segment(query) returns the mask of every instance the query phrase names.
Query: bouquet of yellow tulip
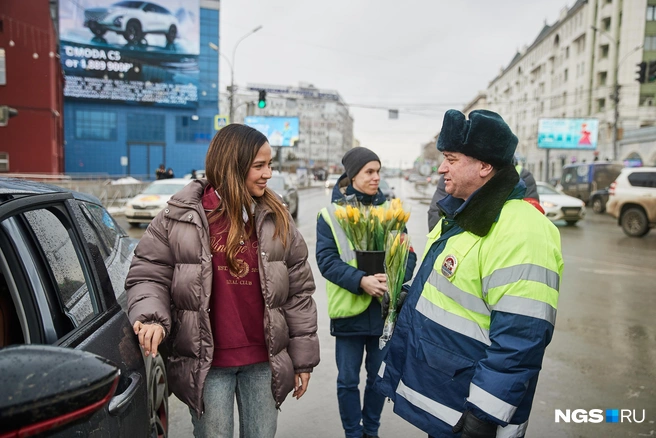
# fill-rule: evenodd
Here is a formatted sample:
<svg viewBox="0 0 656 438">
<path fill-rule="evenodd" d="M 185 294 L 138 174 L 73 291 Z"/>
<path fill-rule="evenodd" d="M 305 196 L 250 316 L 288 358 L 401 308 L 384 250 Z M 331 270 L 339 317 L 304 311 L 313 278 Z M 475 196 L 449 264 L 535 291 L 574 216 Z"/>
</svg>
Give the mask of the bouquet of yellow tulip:
<svg viewBox="0 0 656 438">
<path fill-rule="evenodd" d="M 397 198 L 388 203 L 377 206 L 350 205 L 338 206 L 335 212 L 337 220 L 356 250 L 363 251 L 384 251 L 386 247 L 386 239 L 391 232 L 403 230 L 410 216 L 410 212 L 403 209 L 402 201 Z"/>
<path fill-rule="evenodd" d="M 387 286 L 389 297 L 388 309 L 388 313 L 384 324 L 383 333 L 379 341 L 379 346 L 381 350 L 391 338 L 402 300 L 401 296 L 406 270 L 407 261 L 411 246 L 409 236 L 405 233 L 398 231 L 390 234 L 387 239 L 387 247 L 385 255 L 385 270 L 387 277 Z"/>
</svg>

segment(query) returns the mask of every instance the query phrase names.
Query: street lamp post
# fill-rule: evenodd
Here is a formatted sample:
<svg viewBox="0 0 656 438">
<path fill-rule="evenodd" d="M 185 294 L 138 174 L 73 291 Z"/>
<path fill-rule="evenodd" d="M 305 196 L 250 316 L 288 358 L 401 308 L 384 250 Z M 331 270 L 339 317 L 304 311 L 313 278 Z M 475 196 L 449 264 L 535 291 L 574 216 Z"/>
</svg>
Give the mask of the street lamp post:
<svg viewBox="0 0 656 438">
<path fill-rule="evenodd" d="M 260 25 L 255 28 L 240 38 L 235 45 L 233 49 L 231 59 L 228 59 L 226 56 L 219 52 L 218 47 L 216 44 L 210 42 L 209 44 L 212 49 L 215 50 L 222 56 L 226 59 L 230 68 L 231 76 L 230 85 L 228 90 L 229 92 L 229 120 L 231 124 L 233 122 L 235 85 L 234 84 L 235 59 L 236 53 L 237 48 L 240 43 L 249 36 L 260 30 L 264 26 Z"/>
</svg>

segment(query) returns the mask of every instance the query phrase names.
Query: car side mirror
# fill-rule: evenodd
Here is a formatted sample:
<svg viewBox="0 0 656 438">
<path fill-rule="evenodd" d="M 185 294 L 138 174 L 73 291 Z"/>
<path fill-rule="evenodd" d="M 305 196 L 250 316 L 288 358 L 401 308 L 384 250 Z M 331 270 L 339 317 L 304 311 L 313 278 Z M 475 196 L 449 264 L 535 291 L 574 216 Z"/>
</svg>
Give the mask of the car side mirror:
<svg viewBox="0 0 656 438">
<path fill-rule="evenodd" d="M 43 345 L 19 345 L 0 349 L 0 436 L 27 436 L 52 432 L 64 425 L 81 419 L 88 418 L 107 404 L 113 396 L 118 384 L 120 372 L 111 362 L 97 355 L 79 350 Z"/>
</svg>

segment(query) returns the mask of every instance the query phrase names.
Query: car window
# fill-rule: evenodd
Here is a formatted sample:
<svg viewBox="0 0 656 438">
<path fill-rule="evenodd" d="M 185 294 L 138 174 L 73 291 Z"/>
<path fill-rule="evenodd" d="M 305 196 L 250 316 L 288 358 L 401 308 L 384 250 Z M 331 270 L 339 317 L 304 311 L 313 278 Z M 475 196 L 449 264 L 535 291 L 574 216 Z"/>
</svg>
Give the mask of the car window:
<svg viewBox="0 0 656 438">
<path fill-rule="evenodd" d="M 379 183 L 379 187 L 381 190 L 382 191 L 387 191 L 389 190 L 389 186 L 387 182 L 383 180 L 380 180 Z"/>
<path fill-rule="evenodd" d="M 556 190 L 551 188 L 547 186 L 539 185 L 537 185 L 537 190 L 539 195 L 558 195 L 562 194 L 556 191 Z"/>
<path fill-rule="evenodd" d="M 118 298 L 124 291 L 125 280 L 127 275 L 127 269 L 122 266 L 124 262 L 121 260 L 119 244 L 119 237 L 125 234 L 116 224 L 103 207 L 81 201 L 77 201 L 80 208 L 74 210 L 77 221 L 79 224 L 91 253 L 94 254 L 99 253 L 92 247 L 96 247 L 100 252 L 110 280 L 114 294 Z M 101 210 L 103 217 L 109 217 L 116 228 L 112 228 L 98 222 L 88 209 L 97 213 Z M 111 247 L 108 246 L 107 236 L 115 236 L 111 243 Z"/>
<path fill-rule="evenodd" d="M 92 227 L 97 232 L 99 237 L 106 248 L 105 258 L 115 249 L 119 236 L 123 235 L 122 231 L 108 212 L 101 206 L 95 204 L 84 202 L 79 202 L 78 204 Z"/>
<path fill-rule="evenodd" d="M 88 280 L 85 276 L 81 265 L 80 258 L 67 229 L 62 223 L 51 211 L 43 210 L 28 211 L 24 214 L 46 259 L 49 268 L 54 278 L 56 290 L 63 311 L 69 318 L 75 327 L 80 326 L 93 317 L 98 306 L 92 300 Z"/>
<path fill-rule="evenodd" d="M 576 181 L 576 168 L 568 168 L 564 170 L 564 171 L 562 184 L 566 184 L 575 183 Z"/>
<path fill-rule="evenodd" d="M 158 12 L 157 10 L 157 6 L 149 3 L 144 6 L 143 9 L 146 12 Z"/>
<path fill-rule="evenodd" d="M 633 172 L 628 175 L 628 179 L 631 185 L 637 187 L 656 188 L 656 172 Z"/>
</svg>

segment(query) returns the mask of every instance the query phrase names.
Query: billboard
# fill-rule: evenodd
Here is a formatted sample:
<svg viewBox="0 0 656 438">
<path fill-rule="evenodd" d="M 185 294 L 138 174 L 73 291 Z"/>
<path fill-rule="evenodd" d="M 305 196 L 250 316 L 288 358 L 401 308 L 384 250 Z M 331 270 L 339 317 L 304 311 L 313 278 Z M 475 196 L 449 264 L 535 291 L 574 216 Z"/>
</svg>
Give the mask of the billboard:
<svg viewBox="0 0 656 438">
<path fill-rule="evenodd" d="M 540 119 L 538 123 L 538 131 L 537 142 L 538 148 L 553 149 L 567 149 L 590 150 L 596 149 L 598 140 L 598 126 L 599 124 L 597 119 L 567 118 L 551 118 L 549 119 Z"/>
<path fill-rule="evenodd" d="M 128 0 L 59 0 L 60 57 L 65 77 L 64 97 L 71 99 L 196 107 L 198 100 L 200 37 L 200 0 L 156 0 L 150 1 Z"/>
<path fill-rule="evenodd" d="M 261 116 L 249 116 L 244 118 L 244 124 L 256 129 L 265 135 L 268 139 L 271 146 L 283 146 L 285 147 L 294 146 L 299 139 L 299 117 L 283 117 Z"/>
</svg>

